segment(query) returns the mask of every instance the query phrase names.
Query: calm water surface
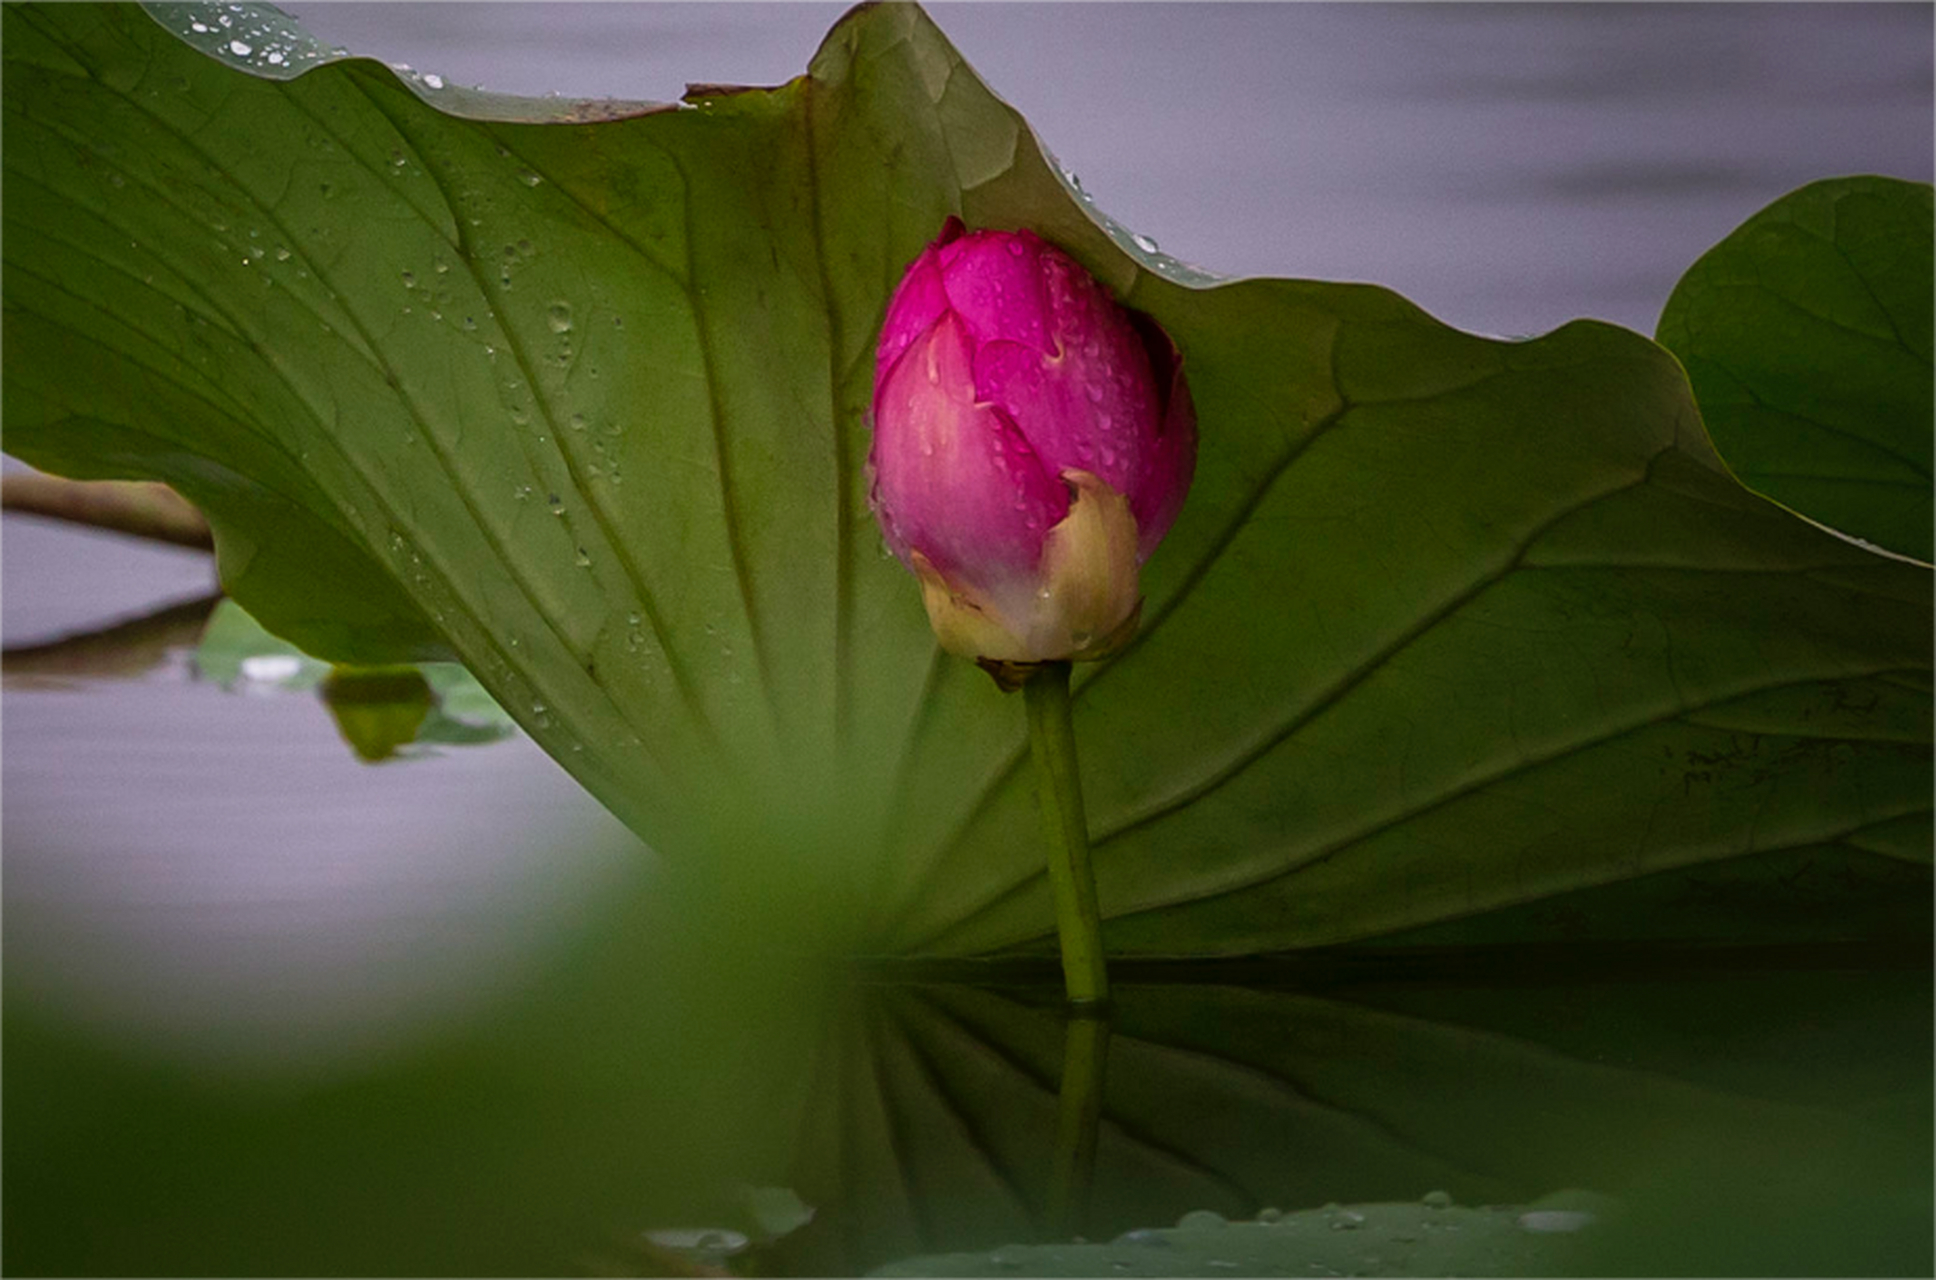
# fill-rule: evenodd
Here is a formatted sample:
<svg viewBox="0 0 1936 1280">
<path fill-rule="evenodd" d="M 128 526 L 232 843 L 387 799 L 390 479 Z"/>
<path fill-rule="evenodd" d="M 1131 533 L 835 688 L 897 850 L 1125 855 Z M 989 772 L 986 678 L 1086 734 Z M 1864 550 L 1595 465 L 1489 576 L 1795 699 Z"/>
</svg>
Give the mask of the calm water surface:
<svg viewBox="0 0 1936 1280">
<path fill-rule="evenodd" d="M 6 1246 L 14 1273 L 648 1273 L 708 1262 L 827 1275 L 948 1249 L 993 1250 L 1049 1231 L 1069 1034 L 1048 990 L 1010 974 L 968 983 L 838 973 L 759 954 L 735 906 L 661 868 L 525 739 L 369 766 L 356 762 L 314 694 L 218 686 L 194 674 L 192 617 L 85 648 L 47 645 L 206 595 L 207 558 L 9 517 L 4 528 L 5 745 Z M 1931 178 L 1931 9 L 1926 6 L 1150 6 L 935 5 L 936 20 L 1109 211 L 1179 256 L 1219 273 L 1375 280 L 1469 330 L 1521 335 L 1588 314 L 1649 331 L 1678 273 L 1744 217 L 1805 180 L 1856 171 Z M 1521 1203 L 1570 1187 L 1621 1195 L 1670 1255 L 1605 1255 L 1636 1270 L 1928 1271 L 1930 1018 L 1926 939 L 1901 926 L 1895 946 L 1660 960 L 1542 953 L 1495 964 L 1450 953 L 1129 981 L 1106 1049 L 1088 1235 L 1101 1239 L 1207 1208 L 1227 1216 L 1446 1192 L 1462 1204 Z M 816 5 L 295 5 L 323 39 L 494 90 L 672 98 L 686 81 L 772 83 L 797 73 L 840 8 Z"/>
</svg>

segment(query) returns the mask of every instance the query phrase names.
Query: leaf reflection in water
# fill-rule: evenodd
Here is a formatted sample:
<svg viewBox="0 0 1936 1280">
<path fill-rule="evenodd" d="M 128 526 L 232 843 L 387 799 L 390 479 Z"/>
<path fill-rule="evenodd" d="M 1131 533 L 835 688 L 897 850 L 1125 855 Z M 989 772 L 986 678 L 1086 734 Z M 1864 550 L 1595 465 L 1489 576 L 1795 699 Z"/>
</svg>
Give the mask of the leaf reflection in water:
<svg viewBox="0 0 1936 1280">
<path fill-rule="evenodd" d="M 1926 1061 L 1911 1046 L 1927 1039 L 1929 978 L 1909 951 L 1820 948 L 1815 955 L 1750 949 L 1638 966 L 1604 954 L 1555 966 L 1551 954 L 1520 948 L 1470 963 L 1423 950 L 1412 959 L 1350 960 L 1280 969 L 1274 987 L 1126 981 L 1118 992 L 1097 1119 L 1088 1239 L 1103 1240 L 1207 1210 L 1232 1220 L 1331 1203 L 1408 1202 L 1439 1189 L 1460 1205 L 1527 1204 L 1566 1187 L 1633 1200 L 1652 1212 L 1669 1185 L 1682 1205 L 1700 1187 L 1739 1216 L 1772 1224 L 1751 1256 L 1762 1259 L 1772 1240 L 1821 1265 L 1823 1239 L 1887 1266 L 1914 1265 L 1928 1215 L 1882 1202 L 1861 1245 L 1836 1238 L 1841 1195 L 1929 1184 Z M 820 1216 L 779 1247 L 787 1271 L 851 1274 L 916 1255 L 1066 1239 L 1068 1145 L 1058 1126 L 1058 1083 L 1102 1075 L 1101 1062 L 1078 1072 L 1054 990 L 905 982 L 860 988 L 843 1013 L 838 1045 L 824 1054 L 800 1154 L 799 1189 Z M 1601 1238 L 1645 1271 L 1651 1254 L 1618 1234 Z M 1026 1253 L 982 1263 L 990 1275 L 1037 1265 Z"/>
</svg>

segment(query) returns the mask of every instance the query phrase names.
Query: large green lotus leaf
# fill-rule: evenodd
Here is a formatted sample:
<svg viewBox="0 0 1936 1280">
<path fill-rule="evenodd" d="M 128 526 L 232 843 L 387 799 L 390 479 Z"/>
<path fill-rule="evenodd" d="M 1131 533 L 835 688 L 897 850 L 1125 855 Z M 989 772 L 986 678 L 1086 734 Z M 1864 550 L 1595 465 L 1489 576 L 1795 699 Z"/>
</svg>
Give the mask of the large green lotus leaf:
<svg viewBox="0 0 1936 1280">
<path fill-rule="evenodd" d="M 536 740 L 669 857 L 699 860 L 871 948 L 957 953 L 1042 944 L 1052 930 L 1018 704 L 932 644 L 913 582 L 881 548 L 864 492 L 872 342 L 891 285 L 949 212 L 977 225 L 1034 226 L 1160 320 L 1184 350 L 1203 425 L 1198 482 L 1178 525 L 1146 568 L 1143 634 L 1077 689 L 1077 725 L 1109 944 L 1138 954 L 1230 953 L 1335 942 L 1728 858 L 1831 845 L 1928 860 L 1930 576 L 1829 535 L 1741 488 L 1712 452 L 1678 363 L 1639 335 L 1588 322 L 1521 344 L 1465 336 L 1377 287 L 1262 280 L 1212 286 L 1098 215 L 915 7 L 862 8 L 842 19 L 802 77 L 775 89 L 700 92 L 678 109 L 459 97 L 366 61 L 328 61 L 271 11 L 184 7 L 166 15 L 221 56 L 198 53 L 134 8 L 6 7 L 6 445 L 51 471 L 165 478 L 210 511 L 228 587 L 268 627 L 327 657 L 372 661 L 455 653 Z M 251 24 L 224 45 L 223 16 Z"/>
<path fill-rule="evenodd" d="M 1902 554 L 1932 560 L 1932 440 L 1936 422 L 1936 374 L 1932 370 L 1932 191 L 1928 184 L 1865 176 L 1815 182 L 1754 215 L 1695 263 L 1679 283 L 1663 311 L 1657 338 L 1683 361 L 1715 444 L 1742 482 L 1804 515 Z"/>
</svg>

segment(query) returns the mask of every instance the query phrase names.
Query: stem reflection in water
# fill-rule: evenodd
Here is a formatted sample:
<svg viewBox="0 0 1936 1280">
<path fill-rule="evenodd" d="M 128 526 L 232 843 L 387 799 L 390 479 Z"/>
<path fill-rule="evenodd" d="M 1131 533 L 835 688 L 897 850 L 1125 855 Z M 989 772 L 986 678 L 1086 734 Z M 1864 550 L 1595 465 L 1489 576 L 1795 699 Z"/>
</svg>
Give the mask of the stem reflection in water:
<svg viewBox="0 0 1936 1280">
<path fill-rule="evenodd" d="M 1086 1234 L 1111 1030 L 1106 1009 L 1075 1007 L 1070 1010 L 1065 1029 L 1063 1070 L 1058 1100 L 1058 1123 L 1046 1224 L 1052 1238 L 1064 1238 Z"/>
</svg>

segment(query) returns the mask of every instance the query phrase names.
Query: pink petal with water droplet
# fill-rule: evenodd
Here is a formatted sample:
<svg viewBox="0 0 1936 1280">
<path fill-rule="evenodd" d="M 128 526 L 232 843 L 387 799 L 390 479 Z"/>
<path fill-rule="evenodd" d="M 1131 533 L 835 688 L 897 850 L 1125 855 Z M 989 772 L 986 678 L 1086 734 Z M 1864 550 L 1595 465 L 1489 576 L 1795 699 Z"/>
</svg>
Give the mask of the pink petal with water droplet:
<svg viewBox="0 0 1936 1280">
<path fill-rule="evenodd" d="M 972 372 L 972 348 L 963 324 L 950 313 L 907 348 L 880 386 L 875 401 L 876 427 L 870 462 L 873 474 L 872 499 L 894 553 L 912 568 L 910 552 L 918 548 L 946 578 L 963 586 L 984 589 L 1036 570 L 1045 533 L 1067 514 L 1068 495 L 1055 473 L 1048 470 L 1023 434 L 994 406 L 976 401 Z"/>
<path fill-rule="evenodd" d="M 1195 411 L 1180 352 L 1160 325 L 1142 313 L 1127 313 L 1147 351 L 1163 406 L 1158 437 L 1148 455 L 1151 473 L 1148 485 L 1142 492 L 1142 508 L 1132 496 L 1132 509 L 1137 517 L 1140 553 L 1146 559 L 1171 528 L 1181 509 L 1194 478 L 1198 444 Z"/>
<path fill-rule="evenodd" d="M 1082 268 L 1053 251 L 1042 262 L 1052 311 L 1051 325 L 1062 355 L 1048 358 L 1016 343 L 989 343 L 976 354 L 976 388 L 982 398 L 1005 409 L 1054 473 L 1074 468 L 1091 472 L 1127 497 L 1139 531 L 1139 549 L 1146 557 L 1173 521 L 1188 482 L 1177 483 L 1178 468 L 1194 457 L 1180 458 L 1175 441 L 1162 439 L 1165 402 L 1144 339 L 1131 319 Z"/>
<path fill-rule="evenodd" d="M 939 268 L 937 248 L 930 246 L 909 267 L 891 300 L 883 325 L 877 353 L 877 384 L 886 378 L 890 369 L 910 344 L 933 326 L 948 309 L 948 300 Z"/>
<path fill-rule="evenodd" d="M 939 253 L 940 271 L 951 307 L 962 319 L 972 340 L 978 344 L 1001 340 L 1025 343 L 1048 354 L 1054 350 L 1048 323 L 1048 310 L 1038 263 L 1043 254 L 1052 251 L 1031 233 L 975 232 L 942 248 Z"/>
</svg>

